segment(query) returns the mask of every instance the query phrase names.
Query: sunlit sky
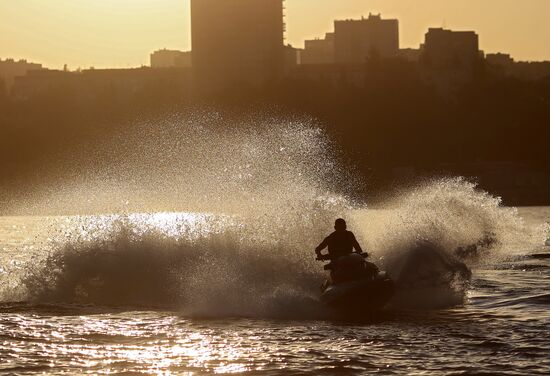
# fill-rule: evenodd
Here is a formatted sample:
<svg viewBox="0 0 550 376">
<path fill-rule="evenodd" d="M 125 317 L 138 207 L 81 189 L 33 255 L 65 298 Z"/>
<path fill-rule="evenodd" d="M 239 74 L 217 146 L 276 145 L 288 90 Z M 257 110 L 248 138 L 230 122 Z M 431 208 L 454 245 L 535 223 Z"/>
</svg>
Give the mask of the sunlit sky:
<svg viewBox="0 0 550 376">
<path fill-rule="evenodd" d="M 0 0 L 0 58 L 25 58 L 52 68 L 59 68 L 66 64 L 73 69 L 79 67 L 128 67 L 148 64 L 150 52 L 162 48 L 190 50 L 190 13 L 189 0 Z M 443 27 L 459 30 L 476 30 L 480 35 L 481 48 L 487 52 L 509 52 L 518 60 L 550 60 L 550 0 L 286 0 L 287 42 L 302 48 L 304 39 L 311 39 L 333 29 L 333 19 L 354 18 L 371 13 L 381 13 L 384 18 L 398 18 L 400 22 L 400 38 L 402 47 L 418 47 L 428 27 Z"/>
</svg>

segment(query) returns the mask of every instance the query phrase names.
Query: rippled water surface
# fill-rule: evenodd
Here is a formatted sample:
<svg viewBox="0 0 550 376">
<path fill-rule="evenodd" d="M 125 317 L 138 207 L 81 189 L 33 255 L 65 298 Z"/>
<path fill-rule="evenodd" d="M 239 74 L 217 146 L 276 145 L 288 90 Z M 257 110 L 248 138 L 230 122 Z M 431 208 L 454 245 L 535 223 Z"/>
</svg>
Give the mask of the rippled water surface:
<svg viewBox="0 0 550 376">
<path fill-rule="evenodd" d="M 467 289 L 464 303 L 436 308 L 424 306 L 405 309 L 399 305 L 357 322 L 334 318 L 316 302 L 318 283 L 322 282 L 321 266 L 305 261 L 304 267 L 320 269 L 307 275 L 306 269 L 290 270 L 302 276 L 293 280 L 281 270 L 271 277 L 269 266 L 275 261 L 254 253 L 242 255 L 239 263 L 212 266 L 215 274 L 222 274 L 224 283 L 208 280 L 208 289 L 203 285 L 202 274 L 186 268 L 185 274 L 194 278 L 163 279 L 150 269 L 165 266 L 160 260 L 146 256 L 150 243 L 138 246 L 124 239 L 124 250 L 132 249 L 132 257 L 120 253 L 122 261 L 98 256 L 120 246 L 120 239 L 113 244 L 89 247 L 90 239 L 78 240 L 78 246 L 64 247 L 65 252 L 77 255 L 43 264 L 45 254 L 55 254 L 56 247 L 46 235 L 68 224 L 66 218 L 0 218 L 0 280 L 3 294 L 0 306 L 0 371 L 16 374 L 141 373 L 162 374 L 242 373 L 277 374 L 349 374 L 367 371 L 383 374 L 459 374 L 550 375 L 550 249 L 543 241 L 511 245 L 505 250 L 469 265 L 473 273 L 472 281 Z M 182 282 L 170 296 L 146 292 L 132 295 L 136 299 L 114 304 L 135 289 L 144 289 L 142 282 L 158 284 Z M 550 220 L 550 208 L 523 208 L 518 212 L 528 226 L 538 226 Z M 155 256 L 160 252 L 172 264 L 181 262 L 166 249 L 179 252 L 188 246 L 155 240 Z M 235 275 L 257 282 L 253 290 L 240 286 Z M 37 288 L 37 281 L 50 287 L 35 296 L 21 286 Z M 63 265 L 61 274 L 52 274 L 42 268 L 56 268 Z M 137 275 L 122 272 L 124 266 L 136 270 Z M 264 286 L 259 282 L 267 279 L 278 286 Z M 193 289 L 194 295 L 179 294 L 180 290 Z M 219 220 L 208 228 L 215 234 Z M 226 240 L 220 247 L 236 248 Z M 248 265 L 234 274 L 235 265 Z M 376 239 L 368 239 L 367 244 L 376 245 Z M 383 265 L 385 259 L 372 255 Z M 245 299 L 239 301 L 240 288 Z M 283 273 L 284 284 L 277 276 Z"/>
</svg>

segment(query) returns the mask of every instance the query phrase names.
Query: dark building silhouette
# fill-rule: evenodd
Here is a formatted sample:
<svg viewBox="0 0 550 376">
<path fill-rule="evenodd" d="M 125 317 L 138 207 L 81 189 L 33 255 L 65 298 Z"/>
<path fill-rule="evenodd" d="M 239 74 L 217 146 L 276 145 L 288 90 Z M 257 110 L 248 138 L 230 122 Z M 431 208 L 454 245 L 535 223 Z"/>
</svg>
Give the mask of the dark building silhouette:
<svg viewBox="0 0 550 376">
<path fill-rule="evenodd" d="M 488 53 L 490 54 L 486 54 L 485 58 L 488 64 L 495 65 L 505 66 L 514 64 L 514 59 L 512 58 L 510 54 L 498 53 Z"/>
<path fill-rule="evenodd" d="M 478 35 L 472 31 L 453 31 L 440 28 L 430 28 L 425 37 L 425 42 L 422 48 L 422 62 L 428 67 L 432 69 L 441 69 L 446 70 L 450 69 L 461 70 L 471 70 L 480 61 L 479 40 Z"/>
<path fill-rule="evenodd" d="M 546 82 L 550 82 L 550 61 L 529 62 L 521 61 L 515 63 L 512 67 L 511 71 L 511 75 L 521 79 L 530 81 L 545 80 Z"/>
<path fill-rule="evenodd" d="M 310 64 L 334 64 L 335 60 L 334 33 L 327 33 L 324 39 L 320 39 L 308 40 L 305 41 L 305 47 L 303 51 L 301 51 L 300 58 L 300 63 L 305 65 Z"/>
<path fill-rule="evenodd" d="M 154 52 L 150 56 L 150 66 L 153 68 L 190 68 L 192 59 L 191 52 L 186 52 L 175 50 L 162 49 Z"/>
<path fill-rule="evenodd" d="M 42 64 L 31 63 L 26 60 L 22 60 L 16 61 L 13 59 L 8 59 L 4 60 L 0 59 L 0 78 L 4 83 L 6 92 L 10 90 L 16 77 L 24 76 L 30 71 L 43 69 Z"/>
<path fill-rule="evenodd" d="M 425 43 L 421 45 L 420 64 L 423 71 L 425 81 L 431 83 L 437 90 L 439 94 L 449 99 L 455 98 L 459 90 L 466 84 L 474 81 L 475 75 L 482 63 L 483 59 L 483 52 L 479 50 L 479 39 L 477 34 L 473 31 L 454 31 L 441 28 L 430 28 L 425 35 Z"/>
<path fill-rule="evenodd" d="M 489 71 L 495 73 L 499 75 L 504 76 L 512 75 L 514 69 L 515 63 L 513 59 L 510 54 L 498 53 L 490 53 L 485 55 L 485 62 L 487 67 Z"/>
<path fill-rule="evenodd" d="M 369 14 L 368 18 L 363 18 L 359 20 L 347 20 L 335 21 L 334 25 L 335 35 L 335 62 L 339 64 L 357 64 L 364 63 L 370 58 L 378 57 L 381 58 L 389 58 L 397 56 L 399 52 L 399 27 L 398 20 L 394 19 L 383 20 L 380 15 L 375 15 Z"/>
<path fill-rule="evenodd" d="M 513 77 L 529 81 L 546 80 L 550 80 L 550 61 L 545 61 L 537 62 L 515 61 L 509 54 L 499 53 L 486 54 L 485 59 L 487 66 L 491 71 L 501 75 Z"/>
<path fill-rule="evenodd" d="M 283 0 L 191 0 L 192 30 L 192 62 L 195 82 L 198 87 L 205 89 L 244 85 L 261 85 L 277 79 L 283 71 L 285 58 L 284 39 Z"/>
</svg>

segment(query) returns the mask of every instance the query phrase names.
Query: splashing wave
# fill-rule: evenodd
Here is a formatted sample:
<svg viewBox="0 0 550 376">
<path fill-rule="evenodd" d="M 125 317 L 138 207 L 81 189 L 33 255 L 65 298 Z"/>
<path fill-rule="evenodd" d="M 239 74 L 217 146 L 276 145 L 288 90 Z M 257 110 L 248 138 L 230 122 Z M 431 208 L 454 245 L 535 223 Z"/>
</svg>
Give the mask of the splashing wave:
<svg viewBox="0 0 550 376">
<path fill-rule="evenodd" d="M 331 229 L 334 218 L 344 216 L 372 256 L 397 281 L 400 292 L 392 305 L 419 308 L 463 303 L 471 271 L 455 252 L 461 247 L 484 245 L 483 257 L 494 257 L 498 250 L 527 235 L 515 212 L 501 207 L 498 199 L 476 189 L 475 185 L 460 178 L 433 180 L 395 195 L 374 209 L 368 209 L 333 191 L 347 191 L 346 184 L 359 184 L 331 158 L 330 145 L 322 131 L 309 123 L 268 121 L 254 126 L 228 127 L 222 118 L 208 117 L 161 122 L 117 139 L 116 146 L 97 151 L 99 161 L 115 149 L 119 149 L 117 163 L 98 163 L 84 176 L 57 190 L 46 189 L 41 196 L 48 199 L 25 204 L 81 212 L 99 212 L 119 207 L 124 212 L 146 212 L 155 214 L 125 214 L 66 218 L 68 223 L 53 235 L 48 254 L 37 261 L 29 262 L 21 278 L 24 300 L 39 302 L 57 302 L 121 306 L 128 305 L 173 307 L 190 314 L 301 317 L 316 317 L 324 312 L 317 300 L 323 276 L 320 265 L 314 262 L 312 249 Z M 185 214 L 158 213 L 167 209 Z M 76 166 L 84 161 L 73 157 Z M 492 242 L 482 242 L 490 234 Z"/>
</svg>

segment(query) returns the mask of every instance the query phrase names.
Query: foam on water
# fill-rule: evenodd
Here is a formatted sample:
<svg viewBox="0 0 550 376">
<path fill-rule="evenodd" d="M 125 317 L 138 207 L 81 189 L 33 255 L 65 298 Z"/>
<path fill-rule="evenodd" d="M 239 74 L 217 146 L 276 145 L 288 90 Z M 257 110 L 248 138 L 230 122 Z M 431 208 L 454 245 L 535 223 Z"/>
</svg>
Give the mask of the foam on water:
<svg viewBox="0 0 550 376">
<path fill-rule="evenodd" d="M 27 197 L 20 203 L 26 210 L 81 213 L 119 211 L 118 215 L 68 217 L 55 225 L 42 257 L 32 260 L 19 275 L 21 288 L 2 292 L 4 301 L 17 299 L 29 301 L 109 305 L 169 306 L 189 314 L 215 316 L 314 317 L 325 315 L 317 300 L 323 276 L 321 265 L 314 261 L 313 249 L 331 230 L 334 219 L 343 215 L 375 261 L 388 271 L 398 283 L 400 293 L 392 305 L 419 308 L 462 303 L 471 271 L 455 255 L 456 248 L 485 243 L 484 257 L 494 257 L 498 250 L 530 236 L 513 210 L 502 208 L 498 199 L 476 189 L 475 185 L 459 178 L 433 180 L 395 195 L 373 210 L 353 202 L 337 192 L 351 191 L 358 180 L 334 161 L 330 143 L 322 131 L 309 121 L 292 121 L 248 119 L 237 126 L 222 115 L 210 113 L 202 116 L 186 116 L 137 125 L 129 134 L 121 134 L 101 148 L 86 151 L 63 162 L 64 171 L 47 171 L 50 181 L 64 181 L 63 185 L 49 185 Z M 150 214 L 127 214 L 132 212 L 145 212 Z M 482 243 L 489 236 L 492 242 Z"/>
</svg>

